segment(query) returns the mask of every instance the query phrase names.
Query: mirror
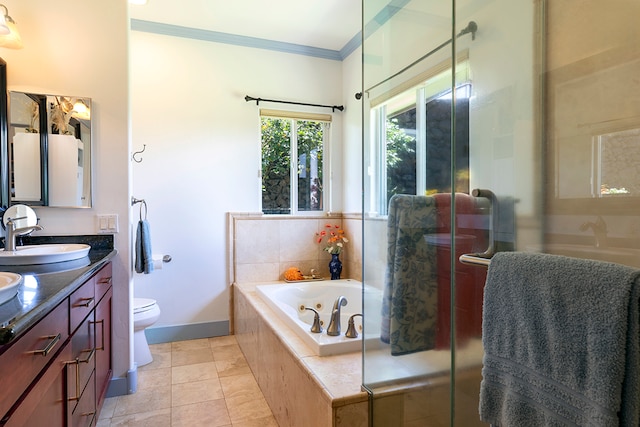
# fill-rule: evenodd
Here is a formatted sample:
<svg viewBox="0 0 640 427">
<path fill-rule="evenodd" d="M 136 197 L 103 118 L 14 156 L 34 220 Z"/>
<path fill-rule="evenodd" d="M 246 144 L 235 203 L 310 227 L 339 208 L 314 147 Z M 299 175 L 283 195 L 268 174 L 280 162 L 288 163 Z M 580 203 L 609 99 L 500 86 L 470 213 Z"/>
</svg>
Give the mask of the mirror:
<svg viewBox="0 0 640 427">
<path fill-rule="evenodd" d="M 39 94 L 10 91 L 9 96 L 9 116 L 8 139 L 9 143 L 8 154 L 10 169 L 9 183 L 10 193 L 9 203 L 53 207 L 91 207 L 91 99 L 84 97 Z"/>
<path fill-rule="evenodd" d="M 548 161 L 550 177 L 547 188 L 547 200 L 550 212 L 564 213 L 589 212 L 604 214 L 636 213 L 640 194 L 640 170 L 637 166 L 640 161 L 640 82 L 637 78 L 640 72 L 640 60 L 623 50 L 616 53 L 605 53 L 592 60 L 569 64 L 551 72 L 547 76 L 549 101 L 547 126 L 549 139 Z"/>
<path fill-rule="evenodd" d="M 2 218 L 2 224 L 4 229 L 6 229 L 7 222 L 11 219 L 13 221 L 15 229 L 20 229 L 37 226 L 38 220 L 35 211 L 28 206 L 19 204 L 15 204 L 8 208 L 5 212 Z M 27 230 L 29 231 L 15 233 L 17 235 L 22 235 L 31 233 L 34 230 Z"/>
</svg>

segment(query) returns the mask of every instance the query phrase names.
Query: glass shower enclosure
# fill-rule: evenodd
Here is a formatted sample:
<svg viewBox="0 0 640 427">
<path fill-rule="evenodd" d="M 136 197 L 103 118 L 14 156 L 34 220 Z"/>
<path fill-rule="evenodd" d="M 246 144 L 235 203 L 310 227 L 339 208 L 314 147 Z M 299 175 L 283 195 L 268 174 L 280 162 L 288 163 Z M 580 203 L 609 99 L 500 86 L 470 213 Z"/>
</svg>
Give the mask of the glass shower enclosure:
<svg viewBox="0 0 640 427">
<path fill-rule="evenodd" d="M 618 0 L 605 4 L 597 1 L 509 0 L 479 1 L 363 0 L 362 64 L 363 168 L 363 296 L 364 318 L 363 385 L 370 395 L 370 426 L 482 426 L 478 411 L 482 363 L 482 305 L 488 260 L 495 251 L 538 251 L 640 266 L 639 178 L 640 150 L 640 79 L 640 31 L 632 18 L 640 12 L 638 3 Z"/>
</svg>

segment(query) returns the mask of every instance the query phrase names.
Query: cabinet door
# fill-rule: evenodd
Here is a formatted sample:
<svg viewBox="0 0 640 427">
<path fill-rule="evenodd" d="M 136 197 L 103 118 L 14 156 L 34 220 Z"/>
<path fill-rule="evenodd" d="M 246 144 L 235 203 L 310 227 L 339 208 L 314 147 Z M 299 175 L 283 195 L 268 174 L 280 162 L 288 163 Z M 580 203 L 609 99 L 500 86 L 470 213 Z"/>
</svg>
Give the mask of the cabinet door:
<svg viewBox="0 0 640 427">
<path fill-rule="evenodd" d="M 0 423 L 4 427 L 13 427 L 26 426 L 33 427 L 62 427 L 67 425 L 66 398 L 66 390 L 65 385 L 67 370 L 67 363 L 71 358 L 71 343 L 69 342 L 61 351 L 40 379 L 32 385 L 19 404 L 14 407 Z"/>
<path fill-rule="evenodd" d="M 111 325 L 112 299 L 113 291 L 110 287 L 96 307 L 95 316 L 96 356 L 96 379 L 97 407 L 99 412 L 105 397 L 112 374 L 111 333 Z"/>
</svg>

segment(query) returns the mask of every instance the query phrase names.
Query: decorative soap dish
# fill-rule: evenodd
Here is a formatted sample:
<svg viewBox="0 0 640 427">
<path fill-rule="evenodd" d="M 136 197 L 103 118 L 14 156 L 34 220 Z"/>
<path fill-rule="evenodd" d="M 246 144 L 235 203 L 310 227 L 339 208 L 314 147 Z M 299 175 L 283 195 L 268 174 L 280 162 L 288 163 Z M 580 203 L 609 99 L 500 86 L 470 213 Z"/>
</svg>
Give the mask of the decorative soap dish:
<svg viewBox="0 0 640 427">
<path fill-rule="evenodd" d="M 290 280 L 284 279 L 285 282 L 289 283 L 308 282 L 321 281 L 326 280 L 322 277 L 312 276 L 303 276 L 303 278 L 298 280 Z"/>
</svg>

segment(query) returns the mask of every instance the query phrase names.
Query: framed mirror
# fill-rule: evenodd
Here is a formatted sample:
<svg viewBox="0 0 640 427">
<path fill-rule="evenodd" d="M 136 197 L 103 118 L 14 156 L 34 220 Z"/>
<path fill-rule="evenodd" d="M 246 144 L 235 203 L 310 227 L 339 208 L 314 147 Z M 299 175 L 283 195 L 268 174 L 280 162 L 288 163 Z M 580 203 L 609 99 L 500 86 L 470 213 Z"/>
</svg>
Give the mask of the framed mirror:
<svg viewBox="0 0 640 427">
<path fill-rule="evenodd" d="M 10 193 L 9 176 L 8 151 L 8 119 L 7 75 L 7 66 L 5 61 L 0 58 L 0 208 L 3 210 L 9 206 L 9 197 Z"/>
<path fill-rule="evenodd" d="M 91 207 L 92 194 L 91 185 L 91 153 L 92 149 L 91 120 L 91 99 L 84 97 L 27 93 L 10 90 L 9 98 L 8 155 L 9 173 L 9 204 L 22 204 L 38 206 L 63 207 Z"/>
</svg>

